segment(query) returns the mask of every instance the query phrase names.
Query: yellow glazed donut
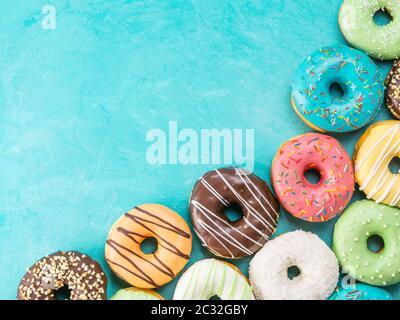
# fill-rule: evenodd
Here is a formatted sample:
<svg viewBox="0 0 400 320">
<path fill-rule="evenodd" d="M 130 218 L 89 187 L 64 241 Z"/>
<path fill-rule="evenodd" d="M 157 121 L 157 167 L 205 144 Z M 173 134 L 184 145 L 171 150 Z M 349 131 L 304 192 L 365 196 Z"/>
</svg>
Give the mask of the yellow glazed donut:
<svg viewBox="0 0 400 320">
<path fill-rule="evenodd" d="M 389 120 L 376 123 L 368 128 L 357 143 L 355 149 L 354 157 L 355 167 L 355 175 L 356 181 L 359 185 L 361 190 L 365 193 L 368 199 L 373 199 L 378 203 L 383 203 L 392 206 L 400 206 L 400 176 L 391 172 L 389 168 L 389 164 L 393 158 L 400 157 L 400 121 L 393 120 Z"/>
<path fill-rule="evenodd" d="M 145 204 L 136 207 L 117 220 L 112 227 L 106 242 L 105 257 L 107 261 L 114 273 L 134 287 L 147 289 L 160 287 L 174 279 L 187 263 L 189 259 L 192 247 L 192 238 L 189 227 L 182 217 L 170 209 L 164 206 L 156 204 Z M 141 249 L 141 243 L 147 238 L 156 238 L 158 246 L 154 253 L 146 254 Z"/>
</svg>

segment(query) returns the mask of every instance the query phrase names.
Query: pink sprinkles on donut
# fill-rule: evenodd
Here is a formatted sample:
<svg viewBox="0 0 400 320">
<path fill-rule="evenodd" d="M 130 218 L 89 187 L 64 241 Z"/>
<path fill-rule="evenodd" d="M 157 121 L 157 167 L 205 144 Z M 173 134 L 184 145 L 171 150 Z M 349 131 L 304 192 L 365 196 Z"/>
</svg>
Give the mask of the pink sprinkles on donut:
<svg viewBox="0 0 400 320">
<path fill-rule="evenodd" d="M 295 138 L 285 143 L 278 152 L 273 162 L 271 175 L 274 188 L 279 199 L 285 209 L 294 216 L 301 219 L 313 222 L 327 221 L 343 211 L 350 200 L 354 190 L 354 176 L 352 163 L 347 153 L 341 144 L 335 139 L 327 135 L 315 133 L 309 133 Z M 320 181 L 314 185 L 305 178 L 304 173 L 312 168 L 320 172 Z"/>
</svg>

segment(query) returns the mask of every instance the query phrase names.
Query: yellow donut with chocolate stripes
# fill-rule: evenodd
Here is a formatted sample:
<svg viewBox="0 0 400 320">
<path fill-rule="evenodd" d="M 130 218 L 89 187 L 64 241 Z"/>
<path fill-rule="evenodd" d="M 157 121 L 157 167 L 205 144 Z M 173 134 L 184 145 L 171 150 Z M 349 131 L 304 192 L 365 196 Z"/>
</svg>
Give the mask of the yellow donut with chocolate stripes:
<svg viewBox="0 0 400 320">
<path fill-rule="evenodd" d="M 368 199 L 373 199 L 378 203 L 382 203 L 392 206 L 400 206 L 400 175 L 392 173 L 389 168 L 390 161 L 400 156 L 400 121 L 391 120 L 376 123 L 367 129 L 356 145 L 354 156 L 356 181 L 359 185 L 359 189 L 363 191 Z"/>
</svg>

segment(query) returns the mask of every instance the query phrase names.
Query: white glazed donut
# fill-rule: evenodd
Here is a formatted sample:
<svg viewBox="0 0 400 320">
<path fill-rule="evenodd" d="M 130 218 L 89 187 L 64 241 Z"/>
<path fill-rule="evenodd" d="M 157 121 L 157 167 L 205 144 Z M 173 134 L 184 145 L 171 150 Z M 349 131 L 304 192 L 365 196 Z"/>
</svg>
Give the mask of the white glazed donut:
<svg viewBox="0 0 400 320">
<path fill-rule="evenodd" d="M 300 230 L 284 234 L 268 242 L 254 257 L 250 262 L 249 271 L 250 281 L 253 286 L 253 290 L 257 299 L 266 300 L 322 300 L 327 299 L 334 290 L 337 284 L 339 275 L 339 266 L 335 255 L 326 244 L 313 233 Z M 292 279 L 288 278 L 288 267 L 296 266 L 300 272 L 298 276 Z"/>
<path fill-rule="evenodd" d="M 222 300 L 254 300 L 254 296 L 250 285 L 247 278 L 243 275 L 237 267 L 227 262 L 215 259 L 205 259 L 197 262 L 187 269 L 183 274 L 179 280 L 176 287 L 173 300 L 209 300 L 212 296 L 217 296 Z"/>
</svg>

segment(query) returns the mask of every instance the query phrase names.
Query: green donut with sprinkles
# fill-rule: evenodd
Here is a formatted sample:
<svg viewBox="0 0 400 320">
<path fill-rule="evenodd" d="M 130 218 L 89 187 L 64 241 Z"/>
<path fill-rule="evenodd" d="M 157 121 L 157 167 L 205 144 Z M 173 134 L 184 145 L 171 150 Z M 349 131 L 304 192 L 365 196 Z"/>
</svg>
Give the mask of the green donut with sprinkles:
<svg viewBox="0 0 400 320">
<path fill-rule="evenodd" d="M 383 286 L 395 284 L 400 282 L 400 209 L 376 203 L 369 200 L 363 200 L 352 204 L 341 216 L 335 226 L 333 240 L 333 249 L 338 259 L 343 271 L 359 281 L 378 286 Z M 383 247 L 378 251 L 369 250 L 368 241 L 372 236 L 377 236 L 382 238 L 383 242 Z"/>
<path fill-rule="evenodd" d="M 366 52 L 372 57 L 383 60 L 388 60 L 395 59 L 400 57 L 400 0 L 344 0 L 339 13 L 339 22 L 342 33 L 349 43 L 355 47 L 361 49 Z M 390 15 L 391 21 L 385 25 L 379 25 L 374 22 L 374 14 L 382 9 Z"/>
</svg>

